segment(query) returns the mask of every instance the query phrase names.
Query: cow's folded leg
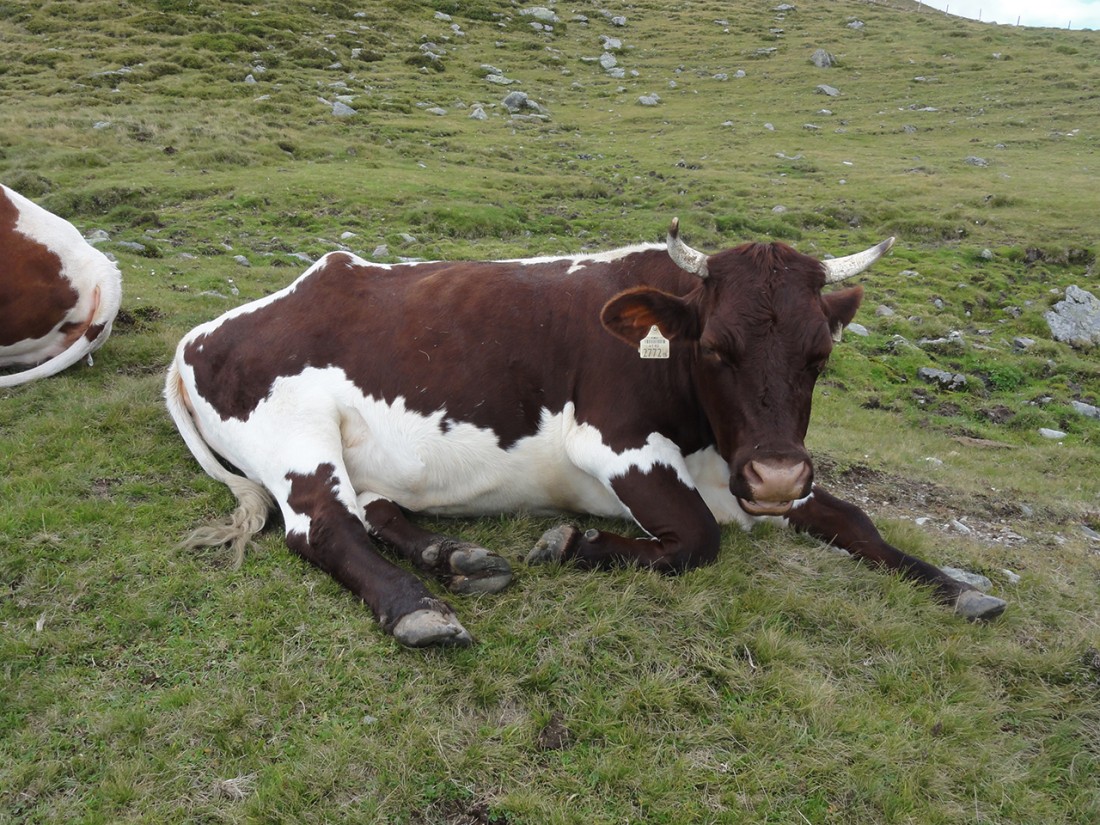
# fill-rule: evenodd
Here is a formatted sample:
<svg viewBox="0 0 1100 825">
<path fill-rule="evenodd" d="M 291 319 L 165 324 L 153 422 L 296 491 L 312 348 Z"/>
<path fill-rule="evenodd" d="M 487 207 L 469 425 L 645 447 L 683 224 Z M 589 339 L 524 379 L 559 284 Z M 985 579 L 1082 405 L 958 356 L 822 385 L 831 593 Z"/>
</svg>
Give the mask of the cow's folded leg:
<svg viewBox="0 0 1100 825">
<path fill-rule="evenodd" d="M 364 514 L 373 534 L 397 550 L 419 568 L 439 578 L 452 592 L 465 594 L 498 592 L 508 585 L 512 577 L 511 566 L 505 558 L 473 543 L 461 541 L 423 529 L 411 523 L 397 505 L 386 499 L 375 498 L 364 505 Z M 361 495 L 360 502 L 366 497 Z"/>
<path fill-rule="evenodd" d="M 791 510 L 787 517 L 790 526 L 850 552 L 855 556 L 876 565 L 895 570 L 905 577 L 932 586 L 939 600 L 954 607 L 957 613 L 969 619 L 992 619 L 1001 614 L 1007 605 L 1005 601 L 977 590 L 970 585 L 955 579 L 930 563 L 909 555 L 887 543 L 864 512 L 854 505 L 843 501 L 815 486 L 811 496 Z"/>
<path fill-rule="evenodd" d="M 684 483 L 675 469 L 666 465 L 656 465 L 647 470 L 632 469 L 612 479 L 609 486 L 633 515 L 638 524 L 650 534 L 650 538 L 629 538 L 609 532 L 592 529 L 583 532 L 571 525 L 563 525 L 545 532 L 528 556 L 528 563 L 568 561 L 580 567 L 599 568 L 641 566 L 668 573 L 676 573 L 713 562 L 717 556 L 720 542 L 720 528 L 712 514 L 696 490 Z"/>
<path fill-rule="evenodd" d="M 340 485 L 333 467 L 330 463 L 309 474 L 288 473 L 289 493 L 284 506 L 287 525 L 286 541 L 290 548 L 327 573 L 366 603 L 382 626 L 402 644 L 412 647 L 435 645 L 469 645 L 473 641 L 449 605 L 433 596 L 416 576 L 382 557 L 373 547 L 366 527 L 356 513 L 351 512 L 338 493 Z"/>
</svg>

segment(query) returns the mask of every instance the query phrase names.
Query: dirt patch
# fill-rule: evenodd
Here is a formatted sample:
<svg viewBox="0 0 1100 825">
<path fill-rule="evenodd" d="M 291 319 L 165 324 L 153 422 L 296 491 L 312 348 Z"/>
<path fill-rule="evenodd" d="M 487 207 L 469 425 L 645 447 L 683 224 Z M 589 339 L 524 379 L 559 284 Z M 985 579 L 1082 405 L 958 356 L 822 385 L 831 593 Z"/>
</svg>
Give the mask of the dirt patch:
<svg viewBox="0 0 1100 825">
<path fill-rule="evenodd" d="M 861 507 L 873 517 L 909 520 L 927 519 L 933 527 L 991 543 L 1004 544 L 1023 544 L 1026 540 L 1014 527 L 1019 522 L 1041 518 L 1050 522 L 1061 521 L 1057 514 L 1025 510 L 1016 498 L 1004 497 L 993 494 L 966 494 L 936 483 L 908 478 L 858 464 L 841 468 L 827 458 L 815 460 L 816 478 L 821 485 L 835 495 Z"/>
</svg>

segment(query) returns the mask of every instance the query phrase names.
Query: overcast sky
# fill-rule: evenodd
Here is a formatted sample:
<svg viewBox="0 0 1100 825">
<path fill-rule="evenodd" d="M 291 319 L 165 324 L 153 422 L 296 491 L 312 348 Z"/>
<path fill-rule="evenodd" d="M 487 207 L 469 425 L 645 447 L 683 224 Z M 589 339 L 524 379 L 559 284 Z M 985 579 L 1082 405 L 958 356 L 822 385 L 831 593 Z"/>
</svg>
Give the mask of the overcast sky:
<svg viewBox="0 0 1100 825">
<path fill-rule="evenodd" d="M 1075 30 L 1086 28 L 1100 30 L 1100 0 L 922 0 L 925 6 L 948 11 L 952 14 L 986 22 L 1015 25 L 1018 19 L 1021 26 L 1042 26 L 1064 28 L 1068 25 Z"/>
</svg>

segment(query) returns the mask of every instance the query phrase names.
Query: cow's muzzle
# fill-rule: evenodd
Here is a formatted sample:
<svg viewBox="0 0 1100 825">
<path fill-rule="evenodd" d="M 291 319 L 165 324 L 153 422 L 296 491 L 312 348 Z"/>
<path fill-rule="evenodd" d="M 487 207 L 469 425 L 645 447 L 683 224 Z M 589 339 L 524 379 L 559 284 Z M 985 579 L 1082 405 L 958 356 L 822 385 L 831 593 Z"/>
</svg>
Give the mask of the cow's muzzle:
<svg viewBox="0 0 1100 825">
<path fill-rule="evenodd" d="M 784 516 L 789 512 L 794 502 L 809 494 L 813 476 L 812 466 L 809 461 L 749 460 L 742 473 L 752 498 L 738 497 L 738 503 L 747 514 L 758 516 Z"/>
</svg>

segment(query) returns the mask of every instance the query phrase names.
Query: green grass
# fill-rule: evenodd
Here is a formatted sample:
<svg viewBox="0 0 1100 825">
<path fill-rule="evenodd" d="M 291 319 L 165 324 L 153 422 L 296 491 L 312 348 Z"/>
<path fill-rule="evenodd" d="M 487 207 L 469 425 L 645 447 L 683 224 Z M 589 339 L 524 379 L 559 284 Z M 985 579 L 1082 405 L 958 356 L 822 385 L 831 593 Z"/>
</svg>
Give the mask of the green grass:
<svg viewBox="0 0 1100 825">
<path fill-rule="evenodd" d="M 124 273 L 124 315 L 94 364 L 0 396 L 0 823 L 242 822 L 533 823 L 1082 823 L 1100 819 L 1100 645 L 1097 546 L 1081 528 L 1100 529 L 1099 423 L 1073 413 L 1070 401 L 1100 402 L 1097 356 L 1050 341 L 1042 315 L 1070 283 L 1096 292 L 1095 186 L 1100 115 L 1096 33 L 978 25 L 898 2 L 802 3 L 778 23 L 771 4 L 637 2 L 620 9 L 628 26 L 613 29 L 596 5 L 556 6 L 563 23 L 540 34 L 507 3 L 155 0 L 0 0 L 0 179 L 87 230 L 104 228 Z M 162 374 L 177 340 L 194 325 L 287 284 L 313 258 L 342 244 L 367 257 L 383 242 L 395 256 L 472 259 L 579 251 L 660 238 L 674 214 L 692 245 L 710 251 L 751 239 L 779 238 L 813 254 L 853 252 L 894 233 L 895 251 L 864 277 L 866 339 L 847 333 L 818 389 L 809 439 L 823 481 L 872 512 L 890 540 L 932 561 L 984 572 L 1011 607 L 992 625 L 963 624 L 919 590 L 781 531 L 727 532 L 718 564 L 677 578 L 525 567 L 517 561 L 554 520 L 513 517 L 433 523 L 517 559 L 516 583 L 499 596 L 451 599 L 479 643 L 467 651 L 400 650 L 345 591 L 286 551 L 276 527 L 234 572 L 219 553 L 185 553 L 176 544 L 190 529 L 231 509 L 231 495 L 199 471 L 161 408 Z M 495 65 L 549 112 L 548 122 L 509 119 L 482 64 Z M 583 59 L 600 55 L 600 33 L 623 39 L 621 80 Z M 915 378 L 922 365 L 967 374 L 968 389 L 948 394 Z M 898 346 L 958 331 L 965 346 Z M 840 58 L 836 69 L 816 70 L 808 57 L 819 46 Z M 348 95 L 357 115 L 332 117 L 335 95 Z M 424 41 L 447 52 L 421 72 Z M 1065 430 L 1061 443 L 1040 438 L 1039 426 Z M 822 82 L 842 90 L 836 99 L 814 92 Z M 489 120 L 466 117 L 479 101 Z M 656 91 L 660 107 L 635 103 Z M 141 241 L 140 256 L 116 242 Z"/>
</svg>

